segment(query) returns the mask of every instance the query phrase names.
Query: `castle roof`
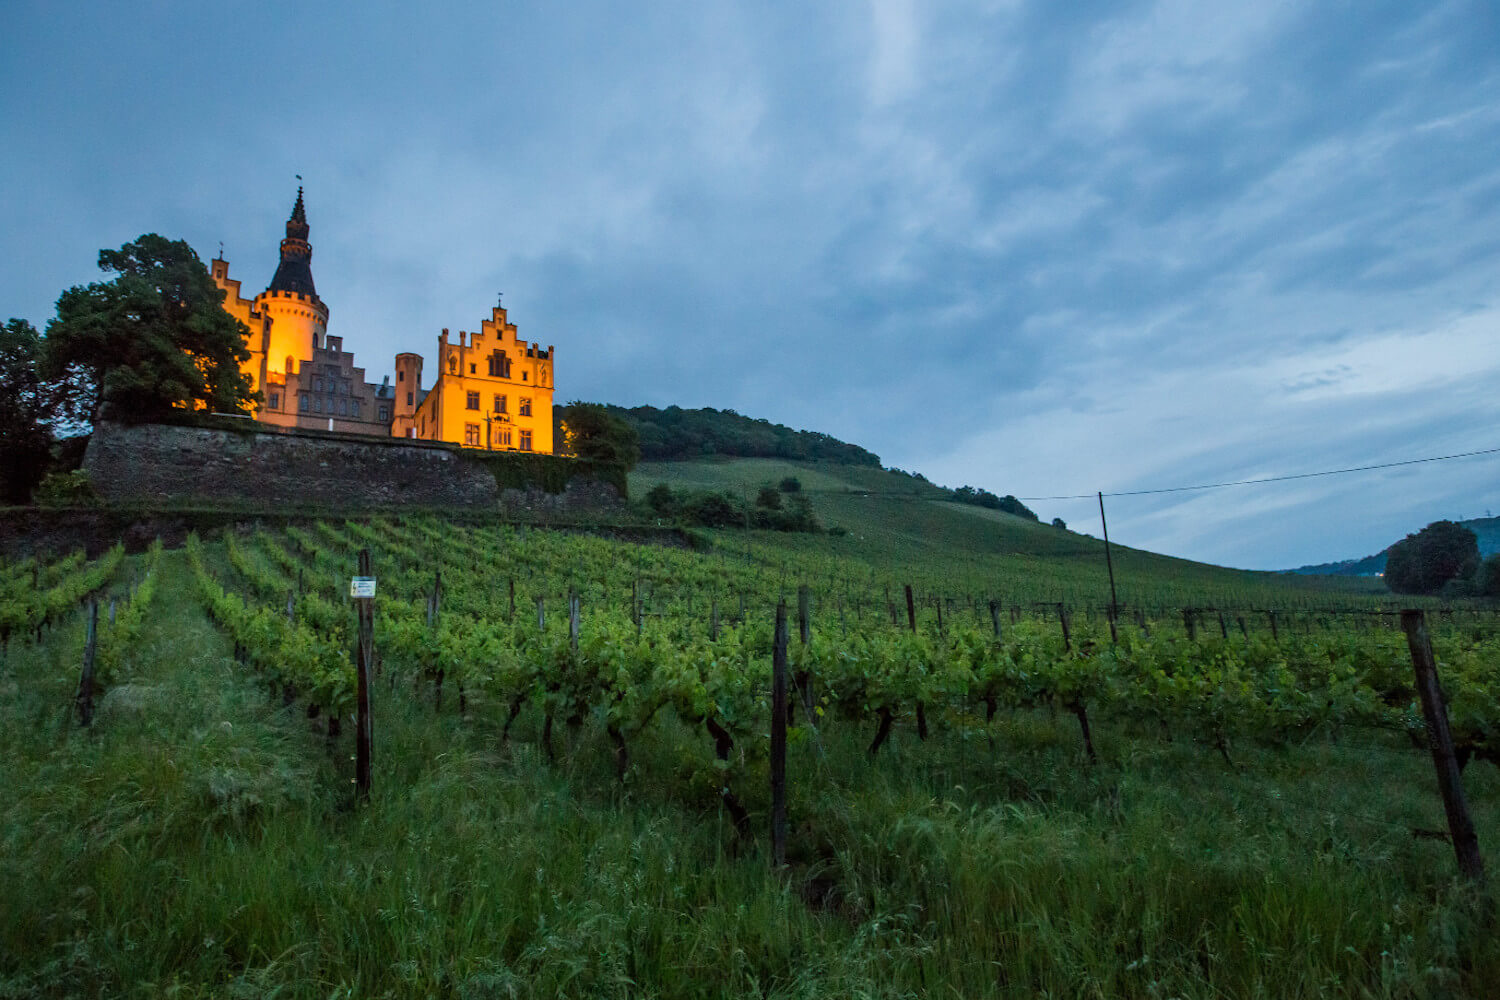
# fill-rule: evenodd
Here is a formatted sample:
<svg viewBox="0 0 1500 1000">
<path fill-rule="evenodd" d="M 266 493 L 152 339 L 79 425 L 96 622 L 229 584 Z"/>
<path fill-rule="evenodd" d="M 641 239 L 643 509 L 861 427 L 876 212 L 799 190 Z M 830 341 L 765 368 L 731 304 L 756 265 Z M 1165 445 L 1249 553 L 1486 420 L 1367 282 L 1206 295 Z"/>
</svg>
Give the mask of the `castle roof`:
<svg viewBox="0 0 1500 1000">
<path fill-rule="evenodd" d="M 307 240 L 309 229 L 306 217 L 302 189 L 300 185 L 291 216 L 286 224 L 286 237 L 281 243 L 281 260 L 267 290 L 301 294 L 316 299 L 316 292 L 310 266 L 311 247 Z"/>
</svg>

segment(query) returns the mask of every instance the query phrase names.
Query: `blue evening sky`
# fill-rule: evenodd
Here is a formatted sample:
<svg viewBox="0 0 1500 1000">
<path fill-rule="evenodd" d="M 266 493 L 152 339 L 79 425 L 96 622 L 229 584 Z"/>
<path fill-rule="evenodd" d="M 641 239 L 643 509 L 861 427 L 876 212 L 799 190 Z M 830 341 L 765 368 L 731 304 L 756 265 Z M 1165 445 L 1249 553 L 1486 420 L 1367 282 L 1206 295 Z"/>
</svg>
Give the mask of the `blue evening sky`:
<svg viewBox="0 0 1500 1000">
<path fill-rule="evenodd" d="M 378 382 L 400 350 L 432 355 L 439 328 L 475 329 L 501 291 L 522 337 L 557 346 L 558 399 L 722 407 L 840 436 L 939 482 L 1030 496 L 1128 490 L 1287 474 L 1500 446 L 1500 8 L 1489 2 L 1174 2 L 369 4 L 231 3 L 11 3 L 0 48 L 0 109 L 3 113 L 0 312 L 44 326 L 63 287 L 97 279 L 96 254 L 150 231 L 188 240 L 207 260 L 219 244 L 251 294 L 269 282 L 299 173 L 305 178 L 315 278 L 345 344 Z M 1110 535 L 1127 544 L 1234 566 L 1276 568 L 1370 553 L 1433 520 L 1500 510 L 1500 455 L 1290 484 L 1113 500 Z M 1035 501 L 1037 513 L 1098 533 L 1091 502 Z"/>
</svg>

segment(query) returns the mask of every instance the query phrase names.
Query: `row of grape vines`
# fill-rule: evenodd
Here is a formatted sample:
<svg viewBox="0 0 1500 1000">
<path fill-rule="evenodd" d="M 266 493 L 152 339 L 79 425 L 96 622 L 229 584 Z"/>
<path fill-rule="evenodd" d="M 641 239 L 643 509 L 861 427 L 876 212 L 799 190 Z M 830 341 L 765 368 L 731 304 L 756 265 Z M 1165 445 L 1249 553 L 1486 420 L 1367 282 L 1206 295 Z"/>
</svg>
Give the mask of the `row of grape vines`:
<svg viewBox="0 0 1500 1000">
<path fill-rule="evenodd" d="M 781 583 L 756 569 L 692 553 L 560 533 L 490 528 L 456 530 L 433 519 L 347 523 L 225 537 L 222 583 L 206 568 L 202 541 L 189 541 L 190 556 L 210 611 L 283 698 L 301 697 L 336 719 L 353 703 L 353 606 L 345 593 L 357 550 L 370 549 L 379 581 L 375 626 L 380 661 L 389 675 L 429 689 L 436 705 L 449 690 L 462 710 L 492 714 L 501 739 L 509 739 L 519 717 L 532 713 L 544 752 L 553 754 L 553 724 L 596 720 L 608 737 L 619 776 L 629 773 L 635 740 L 668 715 L 701 736 L 714 756 L 704 773 L 741 825 L 747 816 L 734 789 L 764 769 L 770 720 L 771 601 L 781 599 Z M 1194 636 L 1151 620 L 1110 637 L 1107 621 L 980 614 L 950 617 L 836 614 L 839 593 L 808 592 L 809 619 L 788 652 L 803 724 L 863 726 L 874 757 L 896 729 L 966 731 L 986 728 L 998 711 L 1051 707 L 1078 717 L 1081 751 L 1095 756 L 1089 719 L 1107 718 L 1199 744 L 1229 761 L 1242 740 L 1281 742 L 1354 726 L 1394 730 L 1426 745 L 1405 638 L 1376 615 L 1329 621 L 1313 631 L 1270 634 L 1242 629 Z M 1460 756 L 1497 758 L 1500 712 L 1500 641 L 1489 624 L 1475 620 L 1439 629 L 1438 651 Z"/>
</svg>

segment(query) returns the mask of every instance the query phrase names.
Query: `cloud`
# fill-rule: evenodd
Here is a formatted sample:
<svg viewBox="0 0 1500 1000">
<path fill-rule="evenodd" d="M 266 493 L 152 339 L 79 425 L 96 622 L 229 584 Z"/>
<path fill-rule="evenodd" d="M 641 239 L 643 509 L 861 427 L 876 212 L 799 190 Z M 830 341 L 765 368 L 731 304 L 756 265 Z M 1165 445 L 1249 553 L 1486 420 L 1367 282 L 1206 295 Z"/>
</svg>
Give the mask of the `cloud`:
<svg viewBox="0 0 1500 1000">
<path fill-rule="evenodd" d="M 247 287 L 269 280 L 297 172 L 307 179 L 315 271 L 335 328 L 376 378 L 399 350 L 430 351 L 439 329 L 476 327 L 501 291 L 522 336 L 556 345 L 561 396 L 724 407 L 835 433 L 939 480 L 1030 496 L 1225 481 L 1492 445 L 1500 217 L 1500 21 L 1481 0 L 1415 5 L 1264 4 L 1210 7 L 1178 0 L 1099 4 L 982 3 L 952 7 L 874 0 L 867 4 L 509 7 L 449 5 L 420 14 L 386 3 L 360 15 L 282 3 L 237 7 L 87 5 L 65 18 L 42 6 L 17 10 L 0 45 L 0 98 L 14 154 L 0 163 L 9 267 L 0 275 L 4 308 L 43 325 L 61 288 L 96 277 L 95 254 L 150 230 L 186 237 L 207 257 L 221 240 Z M 1493 467 L 1479 462 L 1358 480 L 1123 501 L 1110 527 L 1124 542 L 1244 566 L 1290 565 L 1375 551 L 1440 508 L 1495 506 Z"/>
</svg>

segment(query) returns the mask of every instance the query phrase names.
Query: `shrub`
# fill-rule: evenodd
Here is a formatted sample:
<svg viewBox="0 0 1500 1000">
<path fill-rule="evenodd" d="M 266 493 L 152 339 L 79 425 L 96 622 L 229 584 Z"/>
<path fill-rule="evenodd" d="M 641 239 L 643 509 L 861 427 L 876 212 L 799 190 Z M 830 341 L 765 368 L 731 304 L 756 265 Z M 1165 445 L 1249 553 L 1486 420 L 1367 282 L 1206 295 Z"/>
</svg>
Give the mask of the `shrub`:
<svg viewBox="0 0 1500 1000">
<path fill-rule="evenodd" d="M 99 501 L 87 471 L 80 469 L 64 473 L 49 473 L 36 489 L 35 498 L 39 504 L 50 506 L 71 506 L 83 504 L 94 504 Z"/>
</svg>

